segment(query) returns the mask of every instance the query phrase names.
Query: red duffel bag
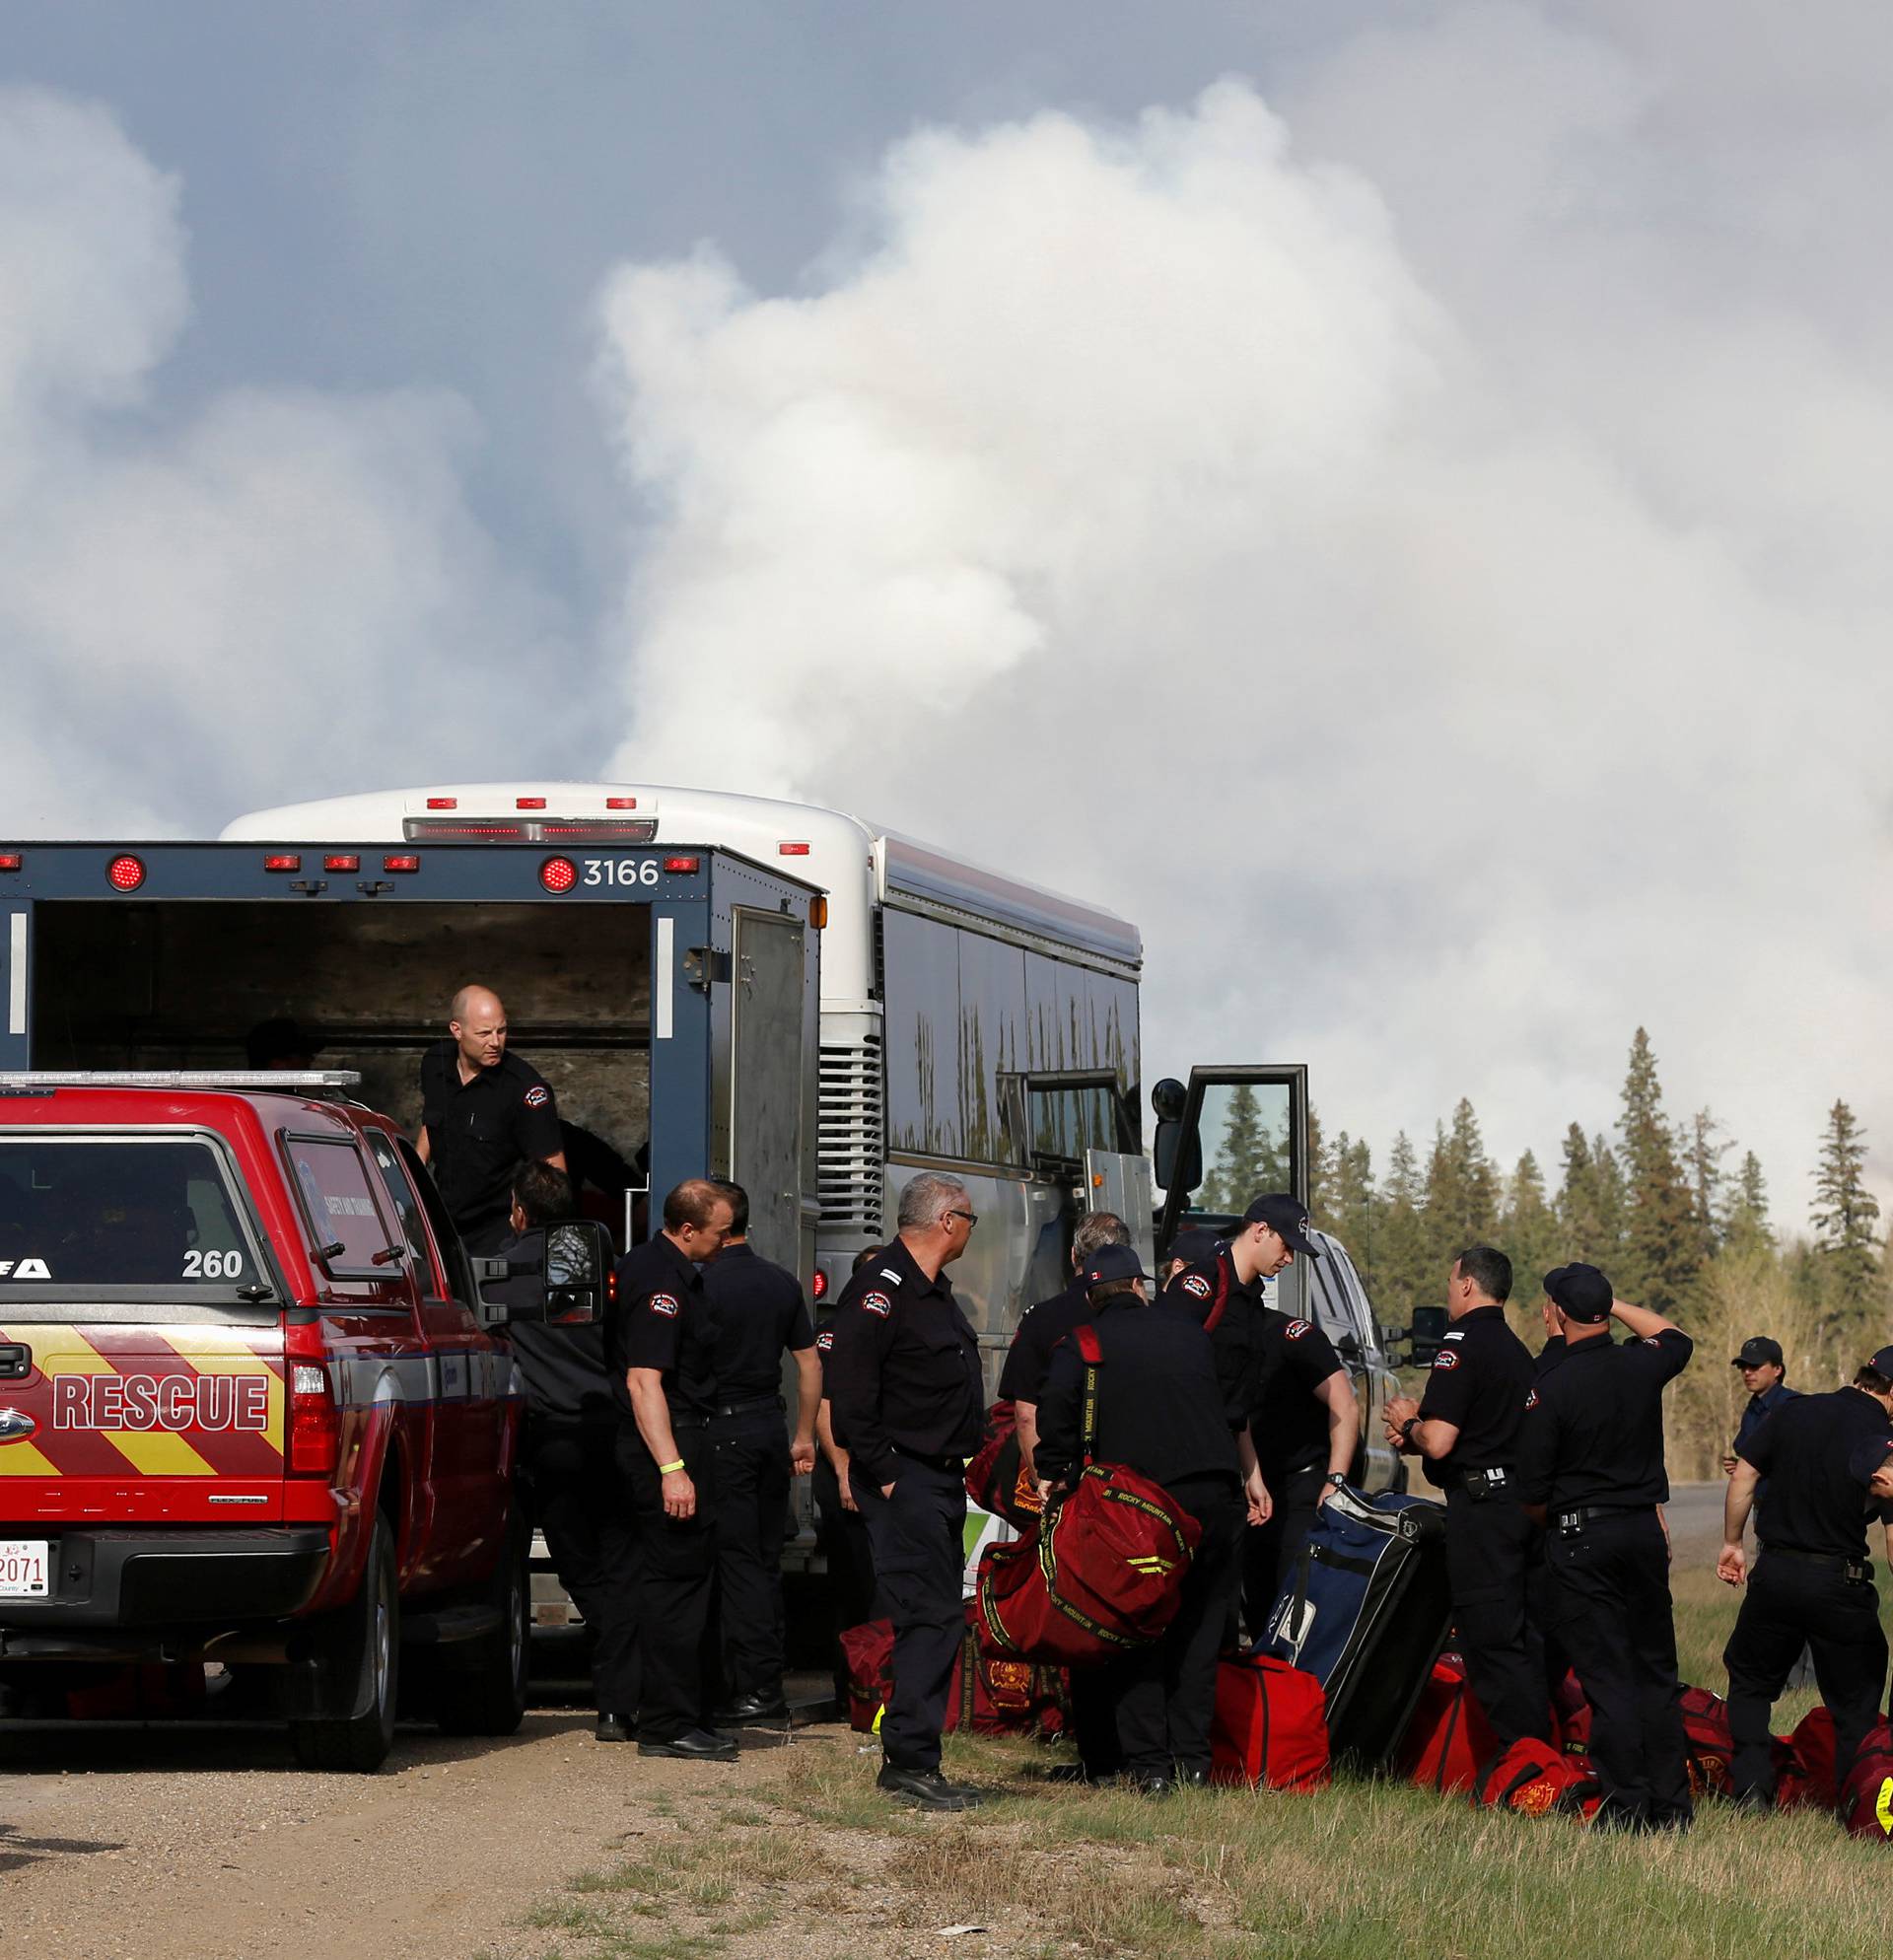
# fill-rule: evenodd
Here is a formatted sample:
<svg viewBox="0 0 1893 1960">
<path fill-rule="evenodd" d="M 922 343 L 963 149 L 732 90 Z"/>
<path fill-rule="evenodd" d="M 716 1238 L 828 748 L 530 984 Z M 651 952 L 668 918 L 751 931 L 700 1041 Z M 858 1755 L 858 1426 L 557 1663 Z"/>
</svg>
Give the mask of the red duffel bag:
<svg viewBox="0 0 1893 1960">
<path fill-rule="evenodd" d="M 987 1412 L 985 1442 L 967 1464 L 963 1480 L 970 1502 L 1021 1529 L 1028 1528 L 1043 1508 L 1034 1483 L 1025 1471 L 1012 1399 L 996 1401 Z"/>
<path fill-rule="evenodd" d="M 1451 1651 L 1439 1655 L 1409 1721 L 1395 1761 L 1399 1774 L 1421 1787 L 1439 1792 L 1470 1790 L 1478 1783 L 1480 1770 L 1498 1756 L 1502 1747 L 1467 1680 L 1462 1657 Z"/>
<path fill-rule="evenodd" d="M 1482 1773 L 1473 1800 L 1491 1807 L 1508 1808 L 1534 1816 L 1555 1812 L 1587 1818 L 1594 1814 L 1601 1800 L 1601 1788 L 1582 1759 L 1571 1756 L 1536 1737 L 1521 1737 Z"/>
<path fill-rule="evenodd" d="M 1807 1714 L 1785 1742 L 1786 1766 L 1782 1747 L 1776 1749 L 1777 1806 L 1785 1809 L 1809 1804 L 1831 1807 L 1837 1802 L 1837 1742 L 1832 1714 L 1825 1706 L 1818 1706 Z"/>
<path fill-rule="evenodd" d="M 1318 1679 L 1270 1654 L 1252 1653 L 1223 1657 L 1219 1662 L 1212 1738 L 1212 1782 L 1221 1785 L 1309 1790 L 1328 1783 L 1330 1755 L 1323 1692 Z"/>
<path fill-rule="evenodd" d="M 1685 1686 L 1681 1698 L 1688 1777 L 1693 1798 L 1724 1794 L 1728 1789 L 1732 1761 L 1733 1743 L 1724 1701 L 1711 1691 Z"/>
<path fill-rule="evenodd" d="M 1167 1629 L 1180 1603 L 1182 1583 L 1201 1534 L 1201 1526 L 1155 1482 L 1124 1466 L 1093 1462 L 1097 1371 L 1102 1359 L 1094 1328 L 1087 1324 L 1073 1331 L 1086 1370 L 1081 1446 L 1083 1465 L 1072 1492 L 1049 1507 L 1030 1532 L 1015 1542 L 990 1547 L 982 1557 L 975 1593 L 988 1645 L 1027 1659 L 1058 1665 L 1092 1665 L 1153 1643 Z"/>
<path fill-rule="evenodd" d="M 1884 1722 L 1880 1722 L 1866 1736 L 1842 1788 L 1839 1807 L 1841 1817 L 1851 1835 L 1886 1844 L 1893 1843 L 1893 1738 Z"/>
<path fill-rule="evenodd" d="M 849 1719 L 852 1729 L 869 1733 L 892 1692 L 893 1628 L 890 1620 L 879 1619 L 843 1631 L 839 1638 L 848 1673 Z"/>
<path fill-rule="evenodd" d="M 972 1731 L 982 1733 L 1027 1732 L 1050 1737 L 1063 1733 L 1069 1722 L 1070 1687 L 1065 1671 L 991 1652 L 981 1637 L 973 1603 L 969 1602 L 959 1660 L 950 1683 L 944 1731 L 960 1728 L 963 1711 L 970 1705 Z M 871 1733 L 893 1689 L 893 1627 L 885 1618 L 847 1630 L 840 1637 L 849 1674 L 849 1715 L 851 1728 Z"/>
</svg>

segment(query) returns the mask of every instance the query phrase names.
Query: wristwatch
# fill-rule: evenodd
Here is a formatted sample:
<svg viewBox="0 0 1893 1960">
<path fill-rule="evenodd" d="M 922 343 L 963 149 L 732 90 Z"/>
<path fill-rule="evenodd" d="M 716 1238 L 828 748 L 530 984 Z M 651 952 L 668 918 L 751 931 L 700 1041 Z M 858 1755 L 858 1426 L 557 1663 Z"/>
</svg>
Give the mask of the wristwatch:
<svg viewBox="0 0 1893 1960">
<path fill-rule="evenodd" d="M 1339 1472 L 1330 1472 L 1324 1479 L 1324 1484 L 1345 1489 L 1347 1481 L 1346 1476 Z"/>
<path fill-rule="evenodd" d="M 1414 1431 L 1422 1419 L 1417 1415 L 1405 1420 L 1399 1427 L 1399 1433 L 1405 1440 L 1412 1441 Z"/>
</svg>

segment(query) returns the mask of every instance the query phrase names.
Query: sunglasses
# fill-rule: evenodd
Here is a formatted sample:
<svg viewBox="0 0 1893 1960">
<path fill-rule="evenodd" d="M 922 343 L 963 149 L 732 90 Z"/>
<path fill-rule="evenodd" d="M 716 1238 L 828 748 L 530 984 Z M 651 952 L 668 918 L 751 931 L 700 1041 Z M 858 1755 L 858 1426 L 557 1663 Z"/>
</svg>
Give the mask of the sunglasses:
<svg viewBox="0 0 1893 1960">
<path fill-rule="evenodd" d="M 969 1231 L 978 1224 L 978 1214 L 969 1211 L 959 1210 L 953 1210 L 944 1213 L 944 1217 L 963 1219 L 967 1224 Z"/>
</svg>

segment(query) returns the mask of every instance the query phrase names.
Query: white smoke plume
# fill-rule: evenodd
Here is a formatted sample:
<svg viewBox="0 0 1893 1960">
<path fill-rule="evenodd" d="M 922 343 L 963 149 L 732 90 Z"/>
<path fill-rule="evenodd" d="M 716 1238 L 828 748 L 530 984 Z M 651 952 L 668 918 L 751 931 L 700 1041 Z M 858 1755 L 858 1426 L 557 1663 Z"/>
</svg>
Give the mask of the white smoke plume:
<svg viewBox="0 0 1893 1960">
<path fill-rule="evenodd" d="M 632 728 L 613 772 L 789 793 L 855 809 L 1124 909 L 1147 929 L 1146 1077 L 1200 1059 L 1306 1059 L 1327 1120 L 1383 1142 L 1472 1096 L 1501 1155 L 1535 1146 L 1551 1174 L 1565 1123 L 1609 1124 L 1633 1027 L 1651 1027 L 1675 1114 L 1709 1102 L 1773 1173 L 1777 1213 L 1796 1225 L 1826 1105 L 1849 1096 L 1893 1161 L 1893 1064 L 1875 1033 L 1889 966 L 1886 773 L 1890 374 L 1882 319 L 1830 333 L 1820 292 L 1769 291 L 1771 215 L 1718 203 L 1718 221 L 1754 233 L 1755 265 L 1698 236 L 1717 148 L 1688 118 L 1683 53 L 1580 39 L 1518 10 L 1473 10 L 1418 35 L 1369 38 L 1304 78 L 1285 115 L 1235 80 L 1120 128 L 1052 112 L 984 129 L 923 132 L 891 152 L 803 292 L 755 295 L 717 254 L 620 270 L 603 297 L 604 371 L 628 476 L 656 521 L 619 626 Z"/>
<path fill-rule="evenodd" d="M 43 92 L 0 89 L 0 667 L 7 685 L 0 823 L 11 835 L 210 833 L 245 806 L 406 779 L 445 728 L 492 738 L 496 693 L 548 650 L 556 620 L 505 566 L 464 506 L 459 467 L 476 428 L 463 402 L 425 390 L 356 397 L 233 389 L 180 416 L 157 410 L 151 385 L 189 318 L 180 186 L 144 158 L 104 109 Z"/>
</svg>

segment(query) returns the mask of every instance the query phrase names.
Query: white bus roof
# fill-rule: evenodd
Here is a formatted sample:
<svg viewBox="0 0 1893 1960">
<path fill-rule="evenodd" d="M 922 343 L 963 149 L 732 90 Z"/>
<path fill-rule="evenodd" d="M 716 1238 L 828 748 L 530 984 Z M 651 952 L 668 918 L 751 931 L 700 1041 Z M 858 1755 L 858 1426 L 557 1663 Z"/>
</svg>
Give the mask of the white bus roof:
<svg viewBox="0 0 1893 1960">
<path fill-rule="evenodd" d="M 782 800 L 676 787 L 562 782 L 432 785 L 284 805 L 245 814 L 224 827 L 222 841 L 372 843 L 406 842 L 405 823 L 443 815 L 499 820 L 519 816 L 522 805 L 546 818 L 656 822 L 653 842 L 723 846 L 820 886 L 845 902 L 855 897 L 940 914 L 1056 944 L 1122 968 L 1141 964 L 1142 941 L 1135 926 L 1108 910 L 1070 898 L 837 811 Z"/>
</svg>

